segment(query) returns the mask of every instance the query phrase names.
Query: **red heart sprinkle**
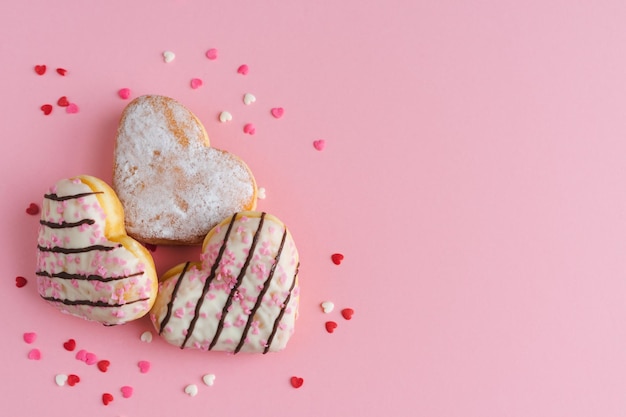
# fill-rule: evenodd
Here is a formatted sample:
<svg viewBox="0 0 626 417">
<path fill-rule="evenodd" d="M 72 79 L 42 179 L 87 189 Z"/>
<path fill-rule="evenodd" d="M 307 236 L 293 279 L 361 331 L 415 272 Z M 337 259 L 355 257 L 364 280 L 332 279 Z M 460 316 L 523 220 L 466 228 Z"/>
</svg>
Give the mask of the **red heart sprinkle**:
<svg viewBox="0 0 626 417">
<path fill-rule="evenodd" d="M 337 327 L 337 323 L 333 321 L 327 321 L 325 324 L 326 329 L 328 333 L 333 333 L 334 331 Z"/>
<path fill-rule="evenodd" d="M 272 116 L 278 119 L 282 117 L 284 114 L 284 108 L 280 107 L 276 107 L 278 108 L 272 108 L 271 111 Z"/>
<path fill-rule="evenodd" d="M 238 73 L 243 75 L 247 75 L 249 71 L 249 69 L 248 65 L 244 64 L 240 66 L 239 66 L 237 70 Z"/>
<path fill-rule="evenodd" d="M 102 401 L 105 406 L 109 404 L 109 403 L 113 401 L 113 395 L 109 393 L 104 393 L 102 396 Z"/>
<path fill-rule="evenodd" d="M 350 308 L 346 308 L 341 310 L 341 315 L 347 320 L 351 320 L 352 317 L 354 313 L 354 310 Z"/>
<path fill-rule="evenodd" d="M 336 254 L 331 255 L 331 259 L 334 264 L 336 265 L 340 265 L 344 258 L 344 255 L 343 255 L 339 253 L 334 253 Z"/>
<path fill-rule="evenodd" d="M 66 96 L 63 96 L 58 99 L 57 104 L 62 107 L 66 107 L 69 106 L 70 102 L 68 100 Z"/>
<path fill-rule="evenodd" d="M 46 69 L 46 65 L 36 65 L 34 68 L 35 72 L 39 75 L 41 75 L 45 74 L 47 67 Z"/>
<path fill-rule="evenodd" d="M 53 108 L 52 105 L 48 104 L 45 104 L 40 107 L 40 109 L 43 111 L 44 115 L 48 115 L 52 112 Z"/>
<path fill-rule="evenodd" d="M 16 279 L 16 286 L 17 288 L 21 288 L 25 286 L 27 283 L 27 279 L 21 276 L 17 276 Z"/>
<path fill-rule="evenodd" d="M 300 388 L 303 384 L 304 381 L 303 378 L 294 376 L 290 378 L 291 385 L 295 388 Z"/>
<path fill-rule="evenodd" d="M 106 360 L 100 360 L 97 364 L 98 369 L 102 372 L 107 372 L 108 368 L 110 364 L 110 361 Z"/>
<path fill-rule="evenodd" d="M 73 339 L 68 339 L 63 345 L 64 348 L 68 351 L 72 351 L 75 349 L 76 345 L 76 341 Z"/>
<path fill-rule="evenodd" d="M 62 68 L 57 68 L 56 71 L 59 75 L 64 76 L 66 75 L 67 71 L 66 69 Z"/>
<path fill-rule="evenodd" d="M 35 203 L 30 203 L 29 207 L 26 209 L 26 213 L 30 215 L 35 215 L 39 214 L 40 210 L 39 206 Z"/>
<path fill-rule="evenodd" d="M 79 382 L 80 382 L 80 379 L 77 375 L 73 374 L 69 374 L 67 378 L 67 383 L 69 386 L 73 386 Z"/>
</svg>

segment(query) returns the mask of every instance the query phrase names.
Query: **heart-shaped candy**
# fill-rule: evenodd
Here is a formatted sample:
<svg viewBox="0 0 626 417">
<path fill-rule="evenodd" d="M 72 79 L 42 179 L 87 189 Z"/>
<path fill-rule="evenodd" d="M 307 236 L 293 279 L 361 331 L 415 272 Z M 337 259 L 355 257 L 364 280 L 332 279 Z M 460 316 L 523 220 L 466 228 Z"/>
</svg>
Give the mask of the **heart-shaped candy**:
<svg viewBox="0 0 626 417">
<path fill-rule="evenodd" d="M 175 58 L 175 53 L 171 51 L 164 51 L 163 54 L 163 58 L 165 63 L 169 63 L 173 61 Z"/>
<path fill-rule="evenodd" d="M 186 386 L 184 390 L 185 393 L 192 397 L 196 396 L 198 393 L 198 389 L 197 385 L 193 384 L 190 384 Z"/>
<path fill-rule="evenodd" d="M 290 380 L 291 384 L 294 388 L 299 388 L 303 385 L 304 381 L 304 379 L 300 377 L 293 376 Z"/>
<path fill-rule="evenodd" d="M 213 374 L 205 374 L 202 378 L 203 382 L 208 386 L 213 386 L 216 378 L 217 377 Z"/>
<path fill-rule="evenodd" d="M 237 70 L 238 73 L 243 75 L 247 75 L 249 71 L 249 66 L 245 64 L 243 64 L 239 66 Z"/>
<path fill-rule="evenodd" d="M 256 98 L 253 94 L 249 93 L 246 93 L 243 97 L 243 101 L 245 105 L 249 105 L 255 102 L 256 102 Z"/>
<path fill-rule="evenodd" d="M 38 243 L 37 263 L 38 289 L 40 296 L 62 311 L 83 318 L 109 325 L 121 324 L 140 317 L 147 313 L 153 304 L 157 289 L 157 276 L 151 256 L 144 247 L 125 234 L 123 209 L 113 190 L 101 180 L 87 175 L 61 180 L 45 195 L 42 207 Z"/>
<path fill-rule="evenodd" d="M 129 386 L 122 386 L 120 389 L 123 398 L 130 398 L 133 394 L 134 390 L 133 387 Z"/>
<path fill-rule="evenodd" d="M 213 60 L 217 59 L 218 55 L 218 51 L 216 48 L 212 48 L 208 50 L 207 49 L 206 56 L 209 60 Z"/>
<path fill-rule="evenodd" d="M 284 114 L 284 108 L 280 107 L 275 107 L 277 108 L 272 108 L 270 112 L 271 112 L 272 116 L 278 119 L 282 117 Z"/>
<path fill-rule="evenodd" d="M 228 122 L 232 120 L 232 115 L 230 112 L 226 111 L 222 111 L 219 116 L 219 120 L 223 123 Z"/>
<path fill-rule="evenodd" d="M 321 307 L 323 311 L 323 312 L 327 314 L 332 312 L 334 309 L 334 303 L 330 301 L 326 301 L 322 303 L 321 302 Z"/>
<path fill-rule="evenodd" d="M 68 376 L 64 374 L 57 374 L 55 377 L 55 383 L 59 386 L 64 386 L 66 383 L 68 379 Z"/>
<path fill-rule="evenodd" d="M 110 361 L 106 360 L 101 360 L 97 362 L 97 366 L 100 371 L 103 372 L 107 372 L 110 365 Z"/>
<path fill-rule="evenodd" d="M 298 307 L 299 291 L 297 276 L 299 264 L 297 250 L 291 235 L 283 223 L 272 215 L 258 212 L 243 212 L 232 215 L 209 232 L 204 242 L 200 262 L 181 264 L 166 272 L 161 280 L 158 297 L 150 316 L 158 332 L 170 343 L 182 348 L 191 348 L 235 352 L 263 352 L 283 350 L 293 332 Z"/>
<path fill-rule="evenodd" d="M 35 72 L 39 75 L 44 75 L 47 69 L 46 65 L 36 65 L 34 68 Z"/>
<path fill-rule="evenodd" d="M 161 96 L 141 96 L 131 102 L 124 110 L 118 131 L 115 152 L 113 184 L 124 207 L 128 234 L 143 242 L 154 244 L 200 244 L 209 230 L 218 223 L 236 211 L 252 210 L 256 207 L 257 189 L 253 175 L 244 162 L 232 154 L 210 147 L 208 136 L 200 121 L 187 109 L 173 99 Z"/>
<path fill-rule="evenodd" d="M 102 396 L 102 401 L 105 406 L 112 402 L 114 399 L 113 395 L 109 393 L 104 393 Z"/>
</svg>

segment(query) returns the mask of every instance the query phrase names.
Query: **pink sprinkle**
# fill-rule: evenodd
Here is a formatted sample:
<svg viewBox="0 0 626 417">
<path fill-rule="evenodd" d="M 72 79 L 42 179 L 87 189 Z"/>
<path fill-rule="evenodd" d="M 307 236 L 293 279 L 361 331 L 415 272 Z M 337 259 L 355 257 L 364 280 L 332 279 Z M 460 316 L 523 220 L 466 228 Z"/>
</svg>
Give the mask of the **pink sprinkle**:
<svg viewBox="0 0 626 417">
<path fill-rule="evenodd" d="M 239 66 L 237 70 L 238 73 L 243 75 L 247 75 L 249 71 L 249 69 L 248 65 L 244 64 L 240 66 Z"/>
<path fill-rule="evenodd" d="M 193 78 L 190 84 L 192 89 L 196 89 L 202 86 L 203 85 L 203 81 L 201 79 L 197 78 Z"/>
<path fill-rule="evenodd" d="M 94 354 L 90 352 L 87 352 L 85 356 L 85 362 L 89 365 L 93 365 L 97 363 L 98 361 L 97 356 Z"/>
<path fill-rule="evenodd" d="M 130 386 L 124 386 L 120 389 L 123 398 L 130 398 L 133 394 L 134 389 Z"/>
<path fill-rule="evenodd" d="M 40 360 L 41 358 L 41 353 L 39 349 L 35 348 L 28 352 L 28 359 L 33 360 Z"/>
<path fill-rule="evenodd" d="M 31 344 L 32 343 L 36 340 L 37 336 L 37 334 L 33 332 L 23 333 L 23 339 L 27 344 Z"/>
<path fill-rule="evenodd" d="M 118 91 L 118 93 L 119 97 L 125 100 L 129 98 L 131 94 L 131 92 L 129 88 L 123 88 Z"/>
<path fill-rule="evenodd" d="M 139 368 L 141 373 L 148 373 L 151 367 L 151 363 L 148 361 L 140 361 L 138 362 L 138 366 Z"/>
<path fill-rule="evenodd" d="M 254 135 L 256 131 L 254 124 L 250 123 L 247 123 L 243 128 L 243 132 L 247 134 Z"/>
<path fill-rule="evenodd" d="M 66 108 L 66 112 L 69 114 L 74 114 L 79 112 L 79 107 L 74 103 L 70 103 Z"/>
<path fill-rule="evenodd" d="M 321 139 L 313 141 L 313 145 L 316 150 L 321 151 L 325 148 L 326 144 L 325 140 Z"/>
<path fill-rule="evenodd" d="M 272 116 L 276 118 L 277 119 L 281 118 L 284 114 L 284 108 L 280 107 L 275 107 L 277 108 L 272 108 L 271 111 Z"/>
<path fill-rule="evenodd" d="M 76 359 L 83 361 L 85 361 L 87 356 L 87 351 L 83 349 L 82 349 L 78 351 L 76 355 Z"/>
<path fill-rule="evenodd" d="M 218 50 L 214 48 L 212 48 L 208 50 L 207 49 L 206 56 L 209 60 L 213 60 L 217 59 L 218 55 Z"/>
<path fill-rule="evenodd" d="M 174 316 L 178 318 L 182 318 L 184 315 L 184 309 L 182 308 L 180 308 L 176 310 L 175 309 Z"/>
</svg>

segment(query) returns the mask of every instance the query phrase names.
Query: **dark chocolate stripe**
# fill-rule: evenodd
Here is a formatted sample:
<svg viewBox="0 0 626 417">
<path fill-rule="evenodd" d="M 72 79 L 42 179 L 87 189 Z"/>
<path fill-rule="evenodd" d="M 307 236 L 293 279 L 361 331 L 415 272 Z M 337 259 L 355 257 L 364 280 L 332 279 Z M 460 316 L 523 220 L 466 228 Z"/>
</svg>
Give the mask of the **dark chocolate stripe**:
<svg viewBox="0 0 626 417">
<path fill-rule="evenodd" d="M 287 230 L 285 227 L 282 237 L 281 242 L 275 257 L 274 263 L 271 268 L 269 274 L 250 314 L 247 321 L 245 326 L 240 340 L 234 352 L 235 354 L 238 353 L 243 346 L 245 342 L 246 337 L 253 320 L 256 312 L 262 304 L 263 298 L 269 287 L 272 281 L 275 271 L 280 259 L 286 238 L 287 234 Z"/>
<path fill-rule="evenodd" d="M 279 324 L 283 317 L 291 297 L 292 292 L 296 284 L 299 267 L 300 264 L 298 263 L 291 286 L 290 285 L 289 293 L 283 303 L 283 306 L 277 318 L 274 323 L 272 331 L 267 341 L 267 344 L 264 350 L 263 354 L 267 354 L 269 350 L 274 337 L 278 329 Z"/>
<path fill-rule="evenodd" d="M 74 300 L 60 299 L 53 297 L 48 297 L 42 296 L 43 299 L 52 302 L 56 302 L 61 303 L 65 305 L 72 306 L 77 306 L 82 305 L 94 307 L 122 307 L 126 305 L 149 300 L 149 298 L 143 298 L 129 301 L 123 304 L 109 304 L 105 302 L 100 301 L 82 300 Z"/>
<path fill-rule="evenodd" d="M 46 194 L 45 193 L 44 198 L 55 201 L 63 201 L 72 199 L 76 199 L 92 195 L 98 194 L 102 194 L 105 192 L 99 191 L 97 192 L 90 192 L 75 194 L 73 195 L 59 196 L 55 193 L 51 194 Z"/>
<path fill-rule="evenodd" d="M 170 300 L 167 305 L 167 311 L 165 316 L 161 323 L 159 330 L 159 334 L 163 334 L 162 333 L 164 329 L 171 317 L 173 306 L 178 290 L 190 264 L 188 261 L 184 266 L 184 267 L 173 289 Z"/>
<path fill-rule="evenodd" d="M 116 277 L 104 277 L 99 275 L 71 274 L 66 272 L 52 273 L 45 271 L 37 271 L 35 275 L 42 276 L 52 278 L 56 278 L 68 280 L 72 280 L 74 279 L 82 281 L 94 281 L 107 282 L 121 280 L 136 276 L 142 275 L 145 272 L 141 271 L 127 275 Z"/>
<path fill-rule="evenodd" d="M 55 222 L 51 222 L 43 220 L 40 220 L 40 224 L 50 228 L 56 229 L 71 228 L 83 225 L 84 224 L 93 225 L 96 221 L 92 219 L 83 219 L 77 222 L 66 222 L 64 221 L 60 223 Z"/>
<path fill-rule="evenodd" d="M 263 226 L 266 213 L 262 212 L 260 219 L 259 224 L 256 230 L 246 259 L 238 275 L 236 284 L 232 289 L 224 305 L 219 323 L 212 341 L 208 349 L 209 351 L 214 347 L 218 340 L 224 325 L 225 320 L 232 302 L 234 296 L 241 284 L 246 273 L 248 267 L 253 257 L 256 246 Z"/>
<path fill-rule="evenodd" d="M 123 245 L 111 246 L 95 245 L 82 248 L 65 248 L 56 246 L 54 247 L 48 248 L 38 245 L 38 250 L 42 252 L 47 252 L 68 254 L 72 254 L 83 253 L 93 251 L 109 251 L 113 250 L 122 246 Z"/>
<path fill-rule="evenodd" d="M 184 348 L 188 340 L 191 336 L 195 327 L 195 325 L 199 317 L 201 308 L 206 295 L 209 290 L 210 285 L 215 276 L 218 267 L 226 247 L 229 236 L 238 213 L 235 213 L 231 219 L 222 244 L 218 253 L 218 255 L 205 282 L 202 293 L 196 304 L 194 315 L 190 324 L 183 342 L 180 347 Z"/>
</svg>

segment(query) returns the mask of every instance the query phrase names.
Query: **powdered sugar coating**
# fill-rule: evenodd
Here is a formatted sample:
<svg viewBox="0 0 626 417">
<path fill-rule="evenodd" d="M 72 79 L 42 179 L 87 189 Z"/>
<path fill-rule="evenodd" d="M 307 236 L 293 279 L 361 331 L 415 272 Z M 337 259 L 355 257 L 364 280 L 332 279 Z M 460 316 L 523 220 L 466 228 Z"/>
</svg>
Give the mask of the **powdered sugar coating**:
<svg viewBox="0 0 626 417">
<path fill-rule="evenodd" d="M 256 208 L 256 184 L 251 172 L 244 162 L 232 154 L 211 147 L 203 126 L 191 112 L 173 99 L 160 96 L 142 96 L 131 102 L 124 112 L 119 127 L 115 152 L 114 187 L 126 211 L 126 227 L 130 235 L 144 242 L 158 244 L 199 244 L 212 227 L 234 212 Z"/>
<path fill-rule="evenodd" d="M 231 216 L 211 231 L 205 240 L 201 257 L 202 263 L 180 265 L 166 273 L 160 284 L 159 294 L 150 315 L 156 329 L 168 342 L 180 347 L 233 352 L 263 352 L 283 350 L 293 333 L 299 300 L 299 289 L 297 277 L 299 265 L 298 253 L 291 235 L 282 222 L 273 216 L 257 212 L 244 212 Z"/>
</svg>

